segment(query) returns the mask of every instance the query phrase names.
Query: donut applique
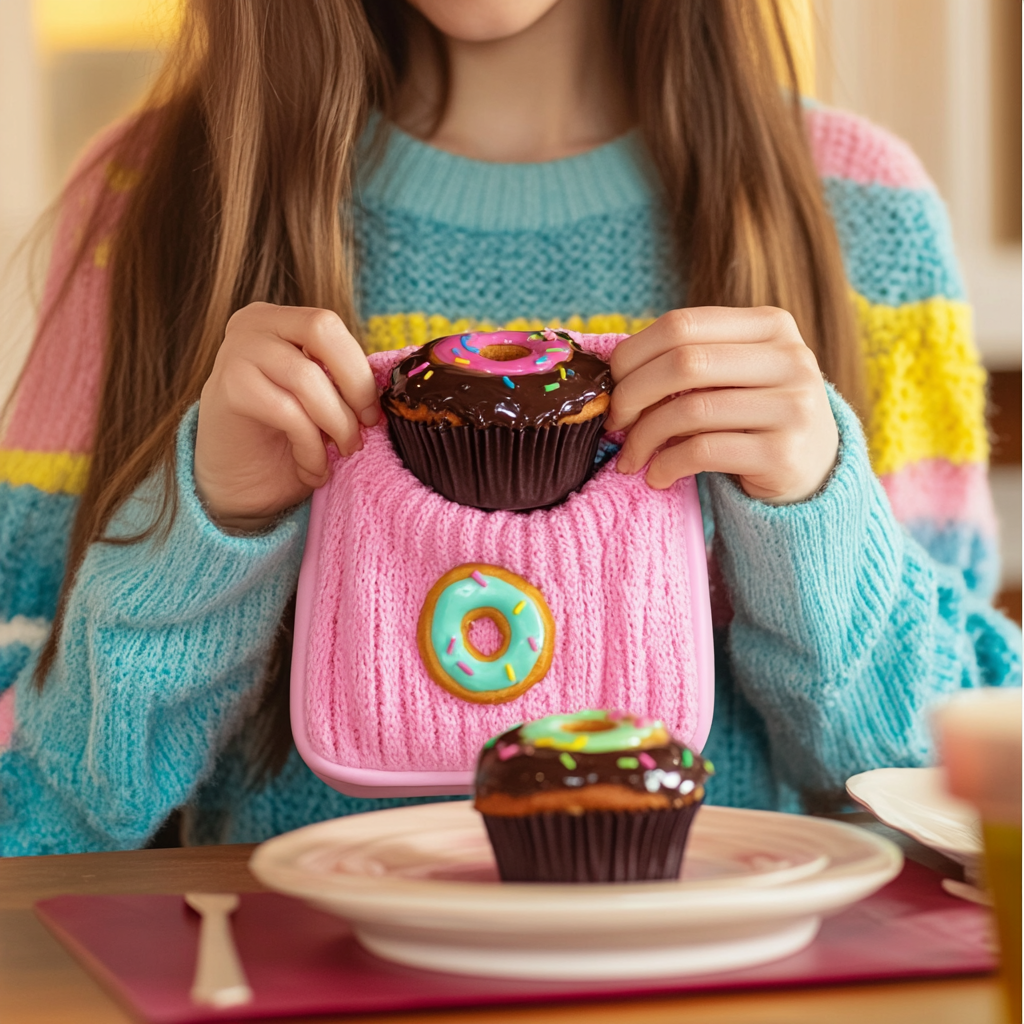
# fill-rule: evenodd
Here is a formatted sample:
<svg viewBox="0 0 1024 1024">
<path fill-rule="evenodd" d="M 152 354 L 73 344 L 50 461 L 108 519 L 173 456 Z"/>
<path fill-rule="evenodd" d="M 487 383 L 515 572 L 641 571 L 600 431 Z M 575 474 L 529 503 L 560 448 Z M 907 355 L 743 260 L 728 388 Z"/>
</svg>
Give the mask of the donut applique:
<svg viewBox="0 0 1024 1024">
<path fill-rule="evenodd" d="M 555 637 L 555 621 L 541 592 L 524 578 L 501 567 L 480 563 L 465 563 L 442 575 L 429 591 L 419 616 L 417 638 L 420 655 L 430 677 L 442 688 L 464 701 L 482 704 L 500 704 L 516 699 L 545 676 L 551 666 Z M 479 618 L 490 618 L 502 639 L 496 651 L 485 655 L 472 644 L 469 627 Z"/>
</svg>

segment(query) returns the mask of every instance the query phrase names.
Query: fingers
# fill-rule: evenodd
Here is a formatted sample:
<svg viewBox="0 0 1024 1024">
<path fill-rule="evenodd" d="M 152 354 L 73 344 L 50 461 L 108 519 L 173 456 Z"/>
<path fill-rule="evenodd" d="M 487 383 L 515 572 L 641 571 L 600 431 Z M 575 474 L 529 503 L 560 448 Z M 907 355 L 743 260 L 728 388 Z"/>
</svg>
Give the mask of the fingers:
<svg viewBox="0 0 1024 1024">
<path fill-rule="evenodd" d="M 617 381 L 658 356 L 681 345 L 732 343 L 753 343 L 768 340 L 773 337 L 798 333 L 794 320 L 787 311 L 767 306 L 746 308 L 706 306 L 672 310 L 660 317 L 652 325 L 616 346 L 611 361 L 613 377 Z"/>
<path fill-rule="evenodd" d="M 327 452 L 318 426 L 309 416 L 305 407 L 291 390 L 281 387 L 265 375 L 258 366 L 251 364 L 241 385 L 245 389 L 248 401 L 260 410 L 259 421 L 284 434 L 289 441 L 297 477 L 307 486 L 315 488 L 325 483 L 329 473 Z"/>
<path fill-rule="evenodd" d="M 686 390 L 732 386 L 769 386 L 786 381 L 796 360 L 816 369 L 814 358 L 803 342 L 791 314 L 772 307 L 751 308 L 701 307 L 671 311 L 640 333 L 618 345 L 612 357 L 612 373 L 616 382 L 607 429 L 626 429 L 643 410 L 676 393 Z"/>
<path fill-rule="evenodd" d="M 699 434 L 664 449 L 652 460 L 646 475 L 647 484 L 656 489 L 667 489 L 678 479 L 701 472 L 714 472 L 732 474 L 742 478 L 753 477 L 762 471 L 771 457 L 774 438 L 768 433 L 717 432 Z M 751 494 L 756 497 L 770 497 L 770 495 Z"/>
<path fill-rule="evenodd" d="M 268 380 L 295 398 L 313 424 L 334 440 L 340 453 L 347 456 L 361 447 L 358 419 L 348 404 L 340 400 L 337 392 L 325 373 L 317 364 L 291 345 L 284 346 L 270 337 L 251 340 L 251 358 Z"/>
<path fill-rule="evenodd" d="M 784 384 L 792 374 L 792 364 L 786 353 L 776 345 L 716 344 L 675 347 L 655 358 L 651 363 L 638 368 L 618 383 L 612 392 L 608 430 L 628 429 L 645 410 L 671 395 L 696 389 L 773 387 Z"/>
<path fill-rule="evenodd" d="M 332 311 L 307 307 L 278 306 L 267 303 L 254 303 L 235 314 L 232 319 L 240 318 L 257 323 L 261 332 L 270 332 L 325 365 L 342 400 L 364 425 L 372 426 L 378 422 L 380 413 L 375 382 L 366 357 L 357 341 L 340 318 Z"/>
<path fill-rule="evenodd" d="M 768 388 L 731 388 L 719 390 L 690 392 L 647 411 L 636 421 L 627 434 L 617 465 L 620 472 L 633 473 L 645 464 L 658 449 L 674 438 L 685 437 L 703 432 L 712 433 L 723 431 L 754 431 L 778 428 L 792 413 L 792 406 L 775 390 Z"/>
</svg>

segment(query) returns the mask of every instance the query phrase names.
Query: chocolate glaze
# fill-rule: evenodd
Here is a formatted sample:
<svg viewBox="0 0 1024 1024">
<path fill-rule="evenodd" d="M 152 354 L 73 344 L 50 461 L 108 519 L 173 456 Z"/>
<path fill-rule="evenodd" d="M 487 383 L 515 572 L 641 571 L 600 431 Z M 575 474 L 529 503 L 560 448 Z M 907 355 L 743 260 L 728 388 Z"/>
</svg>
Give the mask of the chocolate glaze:
<svg viewBox="0 0 1024 1024">
<path fill-rule="evenodd" d="M 576 373 L 562 380 L 556 365 L 551 371 L 517 376 L 514 389 L 509 389 L 500 376 L 430 359 L 432 374 L 428 380 L 422 372 L 410 378 L 407 373 L 431 357 L 434 348 L 446 338 L 432 340 L 393 369 L 391 384 L 382 396 L 385 404 L 413 409 L 423 406 L 435 413 L 452 412 L 466 423 L 482 429 L 493 426 L 520 428 L 551 426 L 564 417 L 579 414 L 589 402 L 603 394 L 610 394 L 613 385 L 609 365 L 598 357 L 585 351 L 574 341 L 568 340 L 573 354 L 562 365 Z M 557 391 L 545 392 L 544 384 L 559 384 Z M 445 429 L 449 424 L 441 422 L 438 429 Z"/>
<path fill-rule="evenodd" d="M 481 752 L 477 765 L 475 793 L 478 800 L 497 792 L 520 798 L 550 790 L 572 790 L 578 792 L 585 786 L 600 783 L 620 786 L 638 793 L 663 794 L 671 807 L 679 807 L 703 798 L 703 786 L 710 774 L 702 757 L 675 741 L 642 749 L 656 763 L 654 768 L 622 769 L 616 764 L 620 758 L 637 757 L 641 751 L 624 749 L 608 753 L 570 752 L 575 769 L 568 768 L 561 759 L 565 751 L 549 747 L 534 747 L 523 742 L 519 725 L 501 735 Z M 504 761 L 498 753 L 510 744 L 520 746 L 520 752 Z M 690 767 L 684 767 L 684 750 L 693 758 Z"/>
</svg>

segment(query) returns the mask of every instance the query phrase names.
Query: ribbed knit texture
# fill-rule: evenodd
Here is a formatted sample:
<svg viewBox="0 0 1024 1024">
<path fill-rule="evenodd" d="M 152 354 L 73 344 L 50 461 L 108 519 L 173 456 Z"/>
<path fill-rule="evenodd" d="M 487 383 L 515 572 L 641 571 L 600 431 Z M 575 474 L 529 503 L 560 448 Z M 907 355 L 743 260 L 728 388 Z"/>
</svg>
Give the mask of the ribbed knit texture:
<svg viewBox="0 0 1024 1024">
<path fill-rule="evenodd" d="M 662 492 L 649 488 L 640 476 L 625 476 L 607 467 L 559 507 L 530 513 L 487 512 L 454 504 L 416 480 L 396 455 L 384 425 L 364 432 L 364 449 L 336 465 L 324 499 L 324 530 L 315 571 L 316 591 L 307 637 L 297 633 L 296 641 L 307 649 L 306 711 L 294 727 L 308 735 L 317 754 L 339 765 L 392 771 L 471 770 L 482 743 L 515 723 L 583 707 L 629 708 L 636 714 L 661 717 L 682 741 L 690 740 L 697 723 L 697 642 L 693 625 L 683 480 Z M 524 577 L 542 593 L 555 621 L 553 660 L 545 677 L 510 704 L 486 705 L 463 701 L 440 687 L 425 672 L 416 641 L 420 611 L 432 584 L 455 566 L 472 562 L 499 566 Z M 383 386 L 405 352 L 371 356 L 378 384 Z M 608 356 L 617 336 L 579 339 L 585 348 Z"/>
<path fill-rule="evenodd" d="M 985 475 L 984 385 L 945 212 L 920 163 L 903 143 L 854 116 L 815 107 L 806 114 L 811 147 L 836 223 L 860 328 L 871 407 L 864 436 L 841 398 L 831 396 L 842 439 L 841 460 L 827 486 L 809 502 L 778 509 L 750 500 L 726 477 L 702 481 L 717 621 L 715 721 L 705 750 L 717 766 L 708 801 L 769 809 L 833 804 L 846 776 L 869 768 L 929 763 L 928 707 L 961 686 L 1018 684 L 1020 632 L 986 603 L 997 581 L 994 521 Z M 316 779 L 293 753 L 281 774 L 255 789 L 248 781 L 243 745 L 270 641 L 298 571 L 306 514 L 298 511 L 265 537 L 229 538 L 211 526 L 195 499 L 192 479 L 193 411 L 181 426 L 176 467 L 181 514 L 167 542 L 91 549 L 72 595 L 57 663 L 42 692 L 31 684 L 32 661 L 53 616 L 74 509 L 88 474 L 105 332 L 109 239 L 102 231 L 64 301 L 37 339 L 0 444 L 0 728 L 11 736 L 0 757 L 0 854 L 142 846 L 174 807 L 186 806 L 190 838 L 207 842 L 256 840 L 318 819 L 399 803 L 345 798 Z M 686 297 L 673 273 L 664 217 L 641 146 L 634 133 L 582 156 L 540 165 L 494 166 L 442 153 L 395 131 L 381 166 L 363 170 L 354 215 L 361 256 L 359 294 L 367 349 L 390 350 L 475 326 L 562 324 L 589 333 L 634 332 Z M 102 164 L 77 182 L 61 219 L 43 311 L 48 314 L 85 217 L 100 189 L 126 195 L 138 176 L 131 168 Z M 148 520 L 148 483 L 116 520 L 127 531 Z"/>
</svg>

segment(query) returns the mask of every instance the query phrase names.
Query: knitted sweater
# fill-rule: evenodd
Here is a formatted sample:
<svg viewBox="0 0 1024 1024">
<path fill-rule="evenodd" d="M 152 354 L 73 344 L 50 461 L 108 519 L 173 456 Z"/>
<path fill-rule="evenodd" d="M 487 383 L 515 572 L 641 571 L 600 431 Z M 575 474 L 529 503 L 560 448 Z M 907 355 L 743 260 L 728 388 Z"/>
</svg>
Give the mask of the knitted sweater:
<svg viewBox="0 0 1024 1024">
<path fill-rule="evenodd" d="M 932 755 L 926 713 L 933 702 L 960 687 L 1020 684 L 1020 633 L 988 604 L 996 578 L 994 521 L 985 472 L 984 385 L 943 206 L 917 160 L 902 143 L 858 118 L 816 107 L 807 112 L 809 138 L 840 239 L 859 321 L 872 407 L 865 432 L 840 397 L 830 396 L 841 437 L 839 463 L 825 487 L 809 501 L 778 509 L 750 499 L 727 477 L 710 474 L 700 482 L 716 585 L 716 710 L 706 752 L 718 768 L 708 799 L 738 806 L 793 809 L 834 801 L 848 775 L 874 767 L 925 765 Z M 264 536 L 227 536 L 209 521 L 195 496 L 192 473 L 196 409 L 184 418 L 177 441 L 178 516 L 167 540 L 90 547 L 71 594 L 58 655 L 42 690 L 30 684 L 33 660 L 53 615 L 72 517 L 87 474 L 98 398 L 109 244 L 102 240 L 37 338 L 0 446 L 0 854 L 47 853 L 142 846 L 174 807 L 187 807 L 192 841 L 253 841 L 314 820 L 393 803 L 347 798 L 322 785 L 293 754 L 281 774 L 262 786 L 247 785 L 240 738 L 251 715 L 274 629 L 295 584 L 308 513 L 303 506 Z M 633 332 L 685 299 L 673 272 L 661 205 L 634 135 L 569 159 L 534 165 L 492 165 L 454 157 L 394 131 L 382 163 L 362 176 L 356 213 L 363 326 L 369 350 L 391 349 L 471 327 L 564 325 L 591 332 Z M 137 174 L 110 164 L 76 180 L 59 227 L 43 312 L 52 307 L 82 219 L 100 189 L 130 190 Z M 146 482 L 118 514 L 112 530 L 128 532 L 146 519 L 153 483 Z"/>
</svg>

